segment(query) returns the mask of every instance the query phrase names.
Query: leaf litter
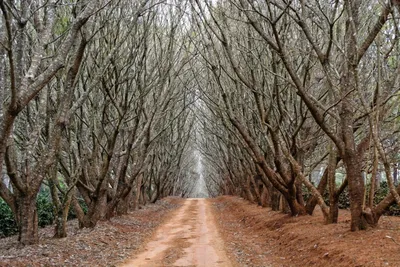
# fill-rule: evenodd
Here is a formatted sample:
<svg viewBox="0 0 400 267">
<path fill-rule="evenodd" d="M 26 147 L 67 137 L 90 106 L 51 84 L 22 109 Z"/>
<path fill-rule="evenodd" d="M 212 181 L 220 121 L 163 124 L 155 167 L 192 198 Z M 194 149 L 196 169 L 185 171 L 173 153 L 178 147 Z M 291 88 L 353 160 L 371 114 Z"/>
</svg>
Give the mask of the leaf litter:
<svg viewBox="0 0 400 267">
<path fill-rule="evenodd" d="M 31 246 L 19 247 L 18 243 L 17 236 L 0 239 L 0 266 L 116 266 L 137 252 L 152 234 L 156 227 L 166 220 L 173 210 L 179 207 L 182 200 L 178 198 L 169 197 L 152 204 L 147 205 L 136 211 L 131 212 L 126 215 L 115 217 L 108 221 L 101 221 L 92 229 L 85 228 L 79 229 L 77 220 L 68 221 L 67 230 L 68 235 L 66 238 L 58 239 L 53 238 L 54 230 L 53 226 L 46 227 L 39 230 L 39 243 Z"/>
</svg>

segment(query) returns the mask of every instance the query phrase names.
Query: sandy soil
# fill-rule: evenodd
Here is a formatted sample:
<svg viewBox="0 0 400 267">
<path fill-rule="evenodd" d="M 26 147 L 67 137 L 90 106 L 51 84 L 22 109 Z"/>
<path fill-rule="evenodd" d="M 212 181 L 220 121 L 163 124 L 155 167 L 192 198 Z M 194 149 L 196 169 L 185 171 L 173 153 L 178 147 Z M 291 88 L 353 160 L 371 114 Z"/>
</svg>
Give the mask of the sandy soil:
<svg viewBox="0 0 400 267">
<path fill-rule="evenodd" d="M 219 267 L 224 267 L 235 266 L 226 255 L 222 240 L 217 230 L 213 214 L 211 213 L 210 200 L 202 199 L 187 199 L 182 207 L 177 210 L 169 221 L 159 227 L 151 241 L 147 243 L 143 251 L 131 260 L 126 262 L 123 266 L 145 267 L 166 266 L 189 266 L 208 267 L 212 266 Z"/>
<path fill-rule="evenodd" d="M 338 224 L 324 225 L 321 212 L 317 210 L 313 216 L 307 216 L 291 217 L 285 214 L 261 207 L 236 197 L 224 196 L 212 200 L 218 227 L 221 235 L 225 241 L 226 247 L 229 254 L 233 255 L 240 266 L 332 266 L 400 266 L 400 218 L 386 216 L 382 217 L 378 226 L 365 231 L 349 232 L 350 213 L 346 210 L 341 210 Z"/>
</svg>

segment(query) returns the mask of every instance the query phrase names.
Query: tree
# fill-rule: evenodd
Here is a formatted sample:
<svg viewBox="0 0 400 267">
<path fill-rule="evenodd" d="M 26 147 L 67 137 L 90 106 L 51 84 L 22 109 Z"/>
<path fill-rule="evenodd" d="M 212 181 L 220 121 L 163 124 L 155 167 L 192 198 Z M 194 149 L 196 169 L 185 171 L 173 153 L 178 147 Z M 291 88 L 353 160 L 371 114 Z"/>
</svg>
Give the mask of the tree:
<svg viewBox="0 0 400 267">
<path fill-rule="evenodd" d="M 368 225 L 375 225 L 386 205 L 382 203 L 371 211 L 366 210 L 364 203 L 365 185 L 363 175 L 363 158 L 371 147 L 371 138 L 375 135 L 375 146 L 380 147 L 380 142 L 369 126 L 376 127 L 369 117 L 385 105 L 390 109 L 389 101 L 395 94 L 393 87 L 397 77 L 396 68 L 379 67 L 377 72 L 368 67 L 384 54 L 388 60 L 397 44 L 395 32 L 397 28 L 387 19 L 394 14 L 397 3 L 376 3 L 373 9 L 358 2 L 313 3 L 272 1 L 264 2 L 240 0 L 236 1 L 207 3 L 193 2 L 193 11 L 196 15 L 198 28 L 210 42 L 200 41 L 203 45 L 200 49 L 215 82 L 212 86 L 220 91 L 220 97 L 225 105 L 224 112 L 250 150 L 249 154 L 264 172 L 265 176 L 285 197 L 293 214 L 304 213 L 300 192 L 300 184 L 304 183 L 321 206 L 327 221 L 336 221 L 337 208 L 335 204 L 339 195 L 348 184 L 350 193 L 352 217 L 351 230 L 363 229 Z M 304 152 L 312 153 L 313 149 L 320 149 L 315 144 L 306 142 L 311 129 L 323 140 L 329 138 L 336 147 L 328 149 L 329 153 L 322 151 L 319 157 L 312 156 L 316 163 L 323 161 L 328 168 L 320 187 L 314 188 L 304 174 L 304 158 L 309 158 Z M 342 186 L 336 190 L 334 170 L 339 161 L 343 162 L 346 169 L 347 178 Z M 321 195 L 329 180 L 331 210 L 327 208 Z M 373 43 L 386 31 L 394 33 L 385 43 Z M 385 92 L 384 102 L 377 103 L 381 91 Z M 381 76 L 384 69 L 386 82 L 383 90 Z M 375 10 L 380 15 L 364 23 L 365 18 L 373 17 Z M 397 194 L 392 185 L 391 204 Z M 368 31 L 359 32 L 361 25 L 367 25 Z M 377 83 L 375 89 L 370 83 L 371 76 Z M 252 118 L 256 107 L 257 120 Z M 386 167 L 389 181 L 390 167 Z M 253 125 L 262 125 L 257 130 Z M 323 160 L 331 157 L 330 163 Z M 357 109 L 357 103 L 364 108 Z M 380 149 L 382 157 L 386 152 Z M 331 146 L 326 143 L 325 150 Z M 383 66 L 380 59 L 378 66 Z M 363 18 L 358 14 L 366 14 Z"/>
<path fill-rule="evenodd" d="M 3 181 L 0 185 L 0 195 L 11 208 L 18 223 L 19 231 L 19 239 L 22 245 L 38 242 L 37 228 L 36 195 L 44 178 L 44 172 L 50 165 L 49 160 L 55 156 L 53 144 L 48 144 L 51 148 L 36 161 L 29 157 L 34 151 L 25 150 L 21 156 L 25 161 L 19 161 L 13 139 L 15 138 L 14 125 L 21 112 L 29 110 L 29 106 L 60 70 L 65 67 L 66 61 L 69 56 L 74 56 L 74 46 L 79 39 L 79 33 L 95 11 L 107 4 L 100 2 L 91 2 L 84 6 L 76 5 L 74 9 L 70 8 L 65 9 L 63 5 L 56 2 L 24 1 L 16 4 L 12 1 L 1 1 L 0 6 L 3 17 L 2 24 L 5 29 L 1 38 L 3 48 L 7 58 L 7 75 L 4 81 L 6 85 L 1 89 L 5 102 L 0 123 L 0 153 L 1 171 L 5 161 L 7 173 L 12 183 L 12 188 L 7 188 Z M 65 11 L 68 15 L 70 25 L 65 31 L 57 33 L 52 31 L 60 24 L 59 18 Z M 57 51 L 50 49 L 54 45 L 58 46 Z"/>
</svg>

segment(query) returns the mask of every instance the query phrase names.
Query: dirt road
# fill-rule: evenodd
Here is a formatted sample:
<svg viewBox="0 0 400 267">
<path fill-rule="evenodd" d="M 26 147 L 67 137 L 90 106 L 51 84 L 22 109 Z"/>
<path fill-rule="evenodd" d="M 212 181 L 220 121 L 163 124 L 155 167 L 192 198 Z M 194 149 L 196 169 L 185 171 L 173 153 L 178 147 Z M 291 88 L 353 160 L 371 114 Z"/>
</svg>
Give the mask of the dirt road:
<svg viewBox="0 0 400 267">
<path fill-rule="evenodd" d="M 170 220 L 158 228 L 153 238 L 145 245 L 145 249 L 139 254 L 131 260 L 126 262 L 123 266 L 145 267 L 168 266 L 196 266 L 201 267 L 210 266 L 223 267 L 234 266 L 225 253 L 223 243 L 218 233 L 211 210 L 210 203 L 205 199 L 187 199 L 182 207 L 177 210 Z"/>
</svg>

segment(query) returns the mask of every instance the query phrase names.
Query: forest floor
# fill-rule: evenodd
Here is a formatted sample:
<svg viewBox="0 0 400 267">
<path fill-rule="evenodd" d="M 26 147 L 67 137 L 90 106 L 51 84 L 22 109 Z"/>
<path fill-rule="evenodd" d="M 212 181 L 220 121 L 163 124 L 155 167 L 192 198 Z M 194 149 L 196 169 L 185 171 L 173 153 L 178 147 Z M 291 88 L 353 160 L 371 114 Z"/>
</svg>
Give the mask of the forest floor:
<svg viewBox="0 0 400 267">
<path fill-rule="evenodd" d="M 400 266 L 400 217 L 382 217 L 378 227 L 359 232 L 349 232 L 349 211 L 341 210 L 338 224 L 324 225 L 321 213 L 317 209 L 314 216 L 293 217 L 261 207 L 237 197 L 225 196 L 214 199 L 188 199 L 168 198 L 121 217 L 114 218 L 110 221 L 100 222 L 95 229 L 78 229 L 76 220 L 69 223 L 69 237 L 62 239 L 52 239 L 53 228 L 49 227 L 40 230 L 40 244 L 18 248 L 17 237 L 0 239 L 0 266 L 145 266 L 149 267 L 172 266 L 242 267 L 264 266 Z"/>
<path fill-rule="evenodd" d="M 146 241 L 152 236 L 155 229 L 173 215 L 172 211 L 180 207 L 183 200 L 178 198 L 166 198 L 154 204 L 150 204 L 145 206 L 141 209 L 131 212 L 127 215 L 113 218 L 109 221 L 100 221 L 94 229 L 79 229 L 77 220 L 68 221 L 67 237 L 62 239 L 53 239 L 54 227 L 50 226 L 43 228 L 39 230 L 40 242 L 36 245 L 27 246 L 20 248 L 18 246 L 17 236 L 0 239 L 0 266 L 102 266 L 117 266 L 141 248 Z"/>
<path fill-rule="evenodd" d="M 358 232 L 349 232 L 350 213 L 346 210 L 341 210 L 339 216 L 339 224 L 324 225 L 321 212 L 316 210 L 312 216 L 291 217 L 280 212 L 276 212 L 250 203 L 237 197 L 224 196 L 212 200 L 220 233 L 225 241 L 225 245 L 228 255 L 233 255 L 240 266 L 351 266 L 400 266 L 400 217 L 381 217 L 378 227 Z"/>
</svg>

